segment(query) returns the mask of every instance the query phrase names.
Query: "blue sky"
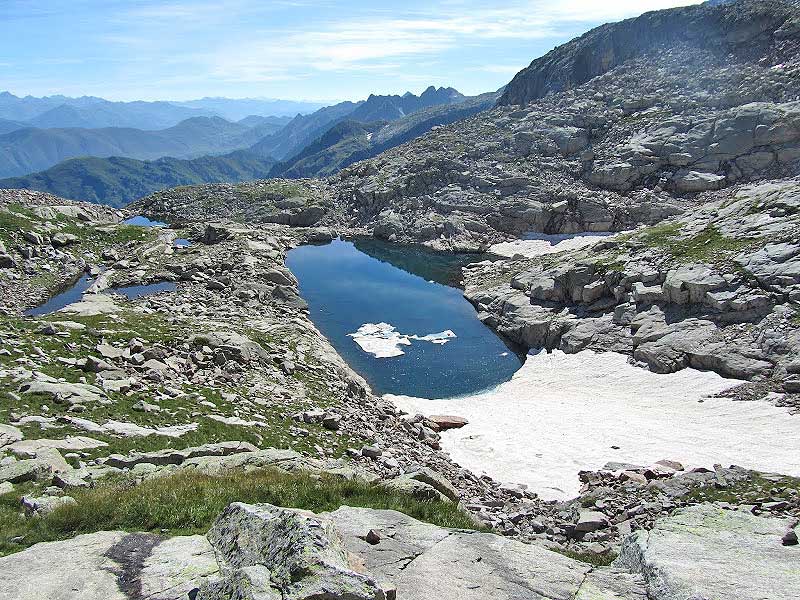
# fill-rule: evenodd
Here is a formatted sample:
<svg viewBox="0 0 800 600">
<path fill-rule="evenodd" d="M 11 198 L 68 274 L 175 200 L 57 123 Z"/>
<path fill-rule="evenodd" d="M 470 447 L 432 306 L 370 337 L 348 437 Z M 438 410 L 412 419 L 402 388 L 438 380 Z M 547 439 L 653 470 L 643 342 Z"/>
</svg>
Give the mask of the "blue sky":
<svg viewBox="0 0 800 600">
<path fill-rule="evenodd" d="M 96 95 L 115 100 L 191 99 L 204 96 L 263 97 L 325 101 L 365 98 L 369 93 L 419 92 L 429 85 L 452 86 L 469 95 L 497 89 L 534 58 L 596 25 L 654 9 L 698 3 L 694 0 L 515 0 L 504 2 L 465 0 L 408 0 L 400 2 L 301 0 L 260 1 L 256 0 L 0 0 L 0 90 L 6 89 L 18 95 Z"/>
</svg>

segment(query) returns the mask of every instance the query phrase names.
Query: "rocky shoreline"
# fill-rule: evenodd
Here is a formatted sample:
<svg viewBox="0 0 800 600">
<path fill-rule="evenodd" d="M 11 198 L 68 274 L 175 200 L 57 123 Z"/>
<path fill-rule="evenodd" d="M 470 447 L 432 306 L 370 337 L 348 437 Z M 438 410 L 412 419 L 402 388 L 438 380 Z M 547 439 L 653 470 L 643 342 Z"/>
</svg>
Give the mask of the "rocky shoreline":
<svg viewBox="0 0 800 600">
<path fill-rule="evenodd" d="M 129 474 L 140 481 L 190 467 L 212 472 L 241 467 L 290 467 L 386 482 L 388 486 L 425 498 L 456 500 L 485 524 L 505 534 L 584 555 L 613 556 L 628 531 L 642 529 L 681 506 L 700 501 L 692 495 L 727 480 L 727 470 L 696 474 L 645 465 L 614 468 L 589 476 L 580 497 L 566 503 L 543 502 L 533 493 L 477 476 L 455 465 L 439 448 L 439 424 L 422 416 L 402 415 L 392 404 L 372 395 L 363 380 L 348 368 L 308 319 L 293 277 L 282 265 L 286 249 L 296 244 L 331 238 L 326 229 L 293 229 L 283 226 L 243 227 L 235 224 L 199 223 L 179 232 L 194 240 L 190 249 L 173 249 L 171 230 L 152 231 L 145 244 L 127 242 L 125 251 L 108 248 L 84 257 L 85 263 L 103 265 L 103 275 L 83 301 L 50 318 L 4 326 L 10 363 L 3 370 L 8 392 L 18 403 L 34 397 L 43 400 L 44 414 L 28 403 L 9 411 L 2 479 L 11 482 L 34 480 L 60 485 L 52 498 L 64 498 L 71 486 L 92 486 L 112 474 Z M 757 510 L 800 516 L 800 498 L 790 477 L 782 491 L 758 500 Z M 124 302 L 108 292 L 118 286 L 145 285 L 159 281 L 175 281 L 177 290 Z M 579 532 L 583 507 L 596 505 L 606 512 L 598 530 Z M 212 423 L 225 428 L 224 439 L 189 447 L 183 439 L 194 439 Z M 163 339 L 152 345 L 134 330 L 136 319 L 161 320 L 151 325 Z M 121 331 L 104 330 L 110 323 L 82 326 L 81 320 L 103 319 L 104 314 L 121 325 Z M 92 344 L 76 344 L 70 331 L 89 332 L 99 340 Z M 44 496 L 27 496 L 32 512 L 54 504 Z M 264 448 L 271 442 L 301 449 L 301 455 Z M 659 488 L 665 478 L 684 494 L 673 497 Z M 735 469 L 732 481 L 747 481 L 760 475 Z M 57 343 L 45 350 L 46 341 L 62 339 L 71 350 L 71 358 L 58 354 L 67 348 Z M 45 251 L 26 266 L 31 270 L 50 259 Z M 56 364 L 63 377 L 51 379 L 46 367 Z M 154 436 L 161 440 L 154 450 L 145 450 Z M 23 351 L 29 335 L 35 352 Z M 18 311 L 26 307 L 12 304 L 6 310 Z M 137 451 L 136 439 L 149 441 Z M 599 495 L 594 482 L 603 480 Z"/>
<path fill-rule="evenodd" d="M 575 498 L 555 501 L 464 468 L 442 449 L 457 426 L 472 427 L 458 416 L 405 414 L 386 398 L 377 397 L 316 328 L 285 259 L 289 249 L 343 235 L 422 245 L 429 250 L 477 253 L 526 234 L 610 234 L 567 249 L 478 260 L 464 268 L 464 292 L 482 322 L 524 349 L 620 354 L 650 377 L 696 368 L 744 382 L 723 392 L 724 402 L 755 401 L 785 407 L 786 419 L 796 419 L 800 401 L 800 27 L 794 0 L 736 0 L 653 13 L 597 29 L 536 61 L 512 82 L 499 105 L 319 180 L 274 180 L 174 188 L 141 199 L 123 211 L 27 191 L 0 189 L 0 555 L 0 587 L 19 600 L 47 597 L 123 598 L 512 598 L 664 600 L 795 598 L 800 478 L 721 464 L 687 467 L 668 455 L 644 464 L 617 461 L 575 474 L 581 485 Z M 90 287 L 50 315 L 23 314 L 77 281 Z M 133 214 L 163 220 L 168 227 L 145 228 L 122 223 Z M 775 435 L 762 441 L 765 451 L 786 443 Z M 535 451 L 537 440 L 526 440 L 516 452 Z M 628 40 L 618 56 L 613 39 Z"/>
</svg>

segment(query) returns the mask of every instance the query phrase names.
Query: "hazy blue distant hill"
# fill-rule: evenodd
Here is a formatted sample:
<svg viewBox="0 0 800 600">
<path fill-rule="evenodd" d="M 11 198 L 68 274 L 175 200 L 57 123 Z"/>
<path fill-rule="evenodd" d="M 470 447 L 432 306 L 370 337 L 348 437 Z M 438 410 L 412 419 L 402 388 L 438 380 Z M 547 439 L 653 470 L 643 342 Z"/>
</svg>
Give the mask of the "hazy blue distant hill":
<svg viewBox="0 0 800 600">
<path fill-rule="evenodd" d="M 25 128 L 0 135 L 0 177 L 18 176 L 47 169 L 69 158 L 92 156 L 101 157 L 118 156 L 146 160 L 169 156 L 179 158 L 193 158 L 207 154 L 220 154 L 249 147 L 265 136 L 275 132 L 275 126 L 268 123 L 253 127 L 227 121 L 219 117 L 195 117 L 183 121 L 171 128 L 154 131 L 146 131 L 130 128 L 112 128 L 90 129 L 81 128 L 47 129 Z"/>
<path fill-rule="evenodd" d="M 425 133 L 435 126 L 451 123 L 492 107 L 500 96 L 499 92 L 489 93 L 474 97 L 464 97 L 456 92 L 459 102 L 455 104 L 442 104 L 419 108 L 410 114 L 394 120 L 362 123 L 349 119 L 339 122 L 295 156 L 275 165 L 270 175 L 274 177 L 300 178 L 328 176 L 355 162 L 372 157 L 390 148 L 400 145 Z M 360 108 L 350 115 L 359 114 Z"/>
<path fill-rule="evenodd" d="M 110 102 L 103 100 L 86 105 L 62 104 L 28 120 L 31 125 L 40 128 L 62 128 L 71 127 L 92 128 L 121 127 L 151 130 L 168 128 L 183 120 L 198 116 L 213 116 L 213 112 L 176 106 L 166 102 Z"/>
<path fill-rule="evenodd" d="M 4 119 L 0 119 L 0 135 L 30 126 L 22 122 Z"/>
<path fill-rule="evenodd" d="M 292 119 L 292 117 L 286 116 L 272 116 L 248 115 L 248 116 L 237 121 L 240 124 L 250 127 L 264 126 L 269 125 L 274 126 L 276 131 L 289 123 Z"/>
<path fill-rule="evenodd" d="M 297 155 L 337 123 L 346 120 L 364 123 L 396 120 L 420 110 L 434 106 L 456 104 L 464 100 L 464 96 L 452 88 L 435 88 L 431 86 L 419 96 L 409 93 L 402 96 L 394 95 L 386 96 L 372 95 L 365 101 L 355 102 L 344 102 L 321 109 L 309 115 L 299 115 L 288 124 L 279 133 L 262 140 L 250 149 L 254 152 L 284 160 Z"/>
<path fill-rule="evenodd" d="M 326 105 L 320 103 L 274 99 L 261 99 L 255 98 L 237 99 L 205 97 L 201 99 L 173 103 L 180 106 L 209 111 L 230 120 L 237 121 L 252 115 L 286 117 L 293 117 L 299 114 L 310 114 Z"/>
<path fill-rule="evenodd" d="M 181 121 L 198 116 L 220 116 L 230 121 L 238 121 L 252 115 L 268 117 L 290 117 L 315 111 L 323 104 L 282 100 L 207 98 L 183 102 L 155 101 L 112 102 L 102 98 L 87 96 L 74 98 L 58 95 L 38 98 L 30 96 L 19 97 L 9 92 L 0 92 L 0 119 L 25 122 L 39 128 L 59 128 L 76 127 L 85 128 L 126 127 L 147 130 L 163 129 L 174 126 Z"/>
<path fill-rule="evenodd" d="M 165 158 L 153 161 L 143 161 L 121 157 L 99 158 L 90 157 L 67 160 L 48 170 L 26 176 L 0 180 L 0 188 L 22 188 L 48 192 L 65 198 L 85 200 L 117 206 L 121 206 L 132 200 L 162 189 L 191 184 L 223 182 L 238 182 L 266 177 L 275 161 L 244 151 L 239 151 L 221 156 L 207 156 L 192 160 Z"/>
</svg>

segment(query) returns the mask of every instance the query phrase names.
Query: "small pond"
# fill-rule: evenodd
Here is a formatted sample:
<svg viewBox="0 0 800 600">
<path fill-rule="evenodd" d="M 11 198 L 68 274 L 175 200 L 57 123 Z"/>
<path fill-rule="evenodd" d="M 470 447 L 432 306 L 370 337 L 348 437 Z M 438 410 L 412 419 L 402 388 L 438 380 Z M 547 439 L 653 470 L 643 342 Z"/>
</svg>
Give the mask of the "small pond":
<svg viewBox="0 0 800 600">
<path fill-rule="evenodd" d="M 140 226 L 145 227 L 166 227 L 169 225 L 167 223 L 159 221 L 155 221 L 141 215 L 137 215 L 127 219 L 122 222 L 123 224 Z"/>
<path fill-rule="evenodd" d="M 81 276 L 73 285 L 63 292 L 54 296 L 40 306 L 25 311 L 25 316 L 40 316 L 54 313 L 71 304 L 80 302 L 84 293 L 94 282 L 95 278 L 87 276 Z M 173 291 L 177 289 L 177 284 L 173 282 L 160 282 L 151 284 L 103 289 L 103 293 L 109 293 L 120 294 L 130 300 L 164 291 Z"/>
<path fill-rule="evenodd" d="M 43 304 L 37 307 L 27 310 L 24 314 L 28 316 L 39 316 L 49 314 L 58 311 L 66 306 L 80 301 L 84 292 L 94 283 L 95 278 L 83 274 L 74 284 L 64 291 L 52 297 Z"/>
<path fill-rule="evenodd" d="M 187 248 L 191 246 L 191 242 L 187 239 L 183 238 L 176 238 L 173 242 L 173 246 L 177 248 Z"/>
<path fill-rule="evenodd" d="M 472 305 L 463 298 L 462 291 L 453 285 L 459 281 L 461 265 L 482 260 L 485 256 L 436 253 L 413 247 L 403 247 L 370 240 L 361 240 L 354 243 L 337 240 L 327 245 L 299 247 L 288 252 L 287 265 L 299 280 L 301 293 L 309 305 L 312 320 L 350 365 L 368 381 L 375 392 L 434 398 L 452 397 L 482 390 L 508 380 L 522 364 L 522 358 L 490 329 L 480 322 Z"/>
</svg>

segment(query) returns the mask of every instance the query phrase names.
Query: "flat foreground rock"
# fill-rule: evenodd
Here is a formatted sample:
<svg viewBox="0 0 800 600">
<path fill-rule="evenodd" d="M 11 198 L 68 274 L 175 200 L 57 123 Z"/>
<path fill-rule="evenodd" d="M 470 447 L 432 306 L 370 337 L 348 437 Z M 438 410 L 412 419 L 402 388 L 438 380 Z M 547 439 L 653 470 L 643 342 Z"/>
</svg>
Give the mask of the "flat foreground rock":
<svg viewBox="0 0 800 600">
<path fill-rule="evenodd" d="M 99 532 L 80 536 L 66 541 L 41 543 L 19 553 L 0 558 L 0 596 L 5 600 L 130 600 L 134 598 L 146 598 L 150 600 L 175 600 L 189 598 L 191 592 L 199 587 L 203 580 L 214 575 L 218 571 L 213 552 L 204 536 L 188 536 L 165 539 L 158 535 L 117 532 Z"/>
<path fill-rule="evenodd" d="M 684 600 L 688 598 L 712 598 L 716 600 L 796 600 L 800 587 L 800 546 L 783 546 L 782 537 L 797 524 L 795 520 L 758 517 L 744 512 L 723 510 L 711 505 L 697 505 L 680 511 L 657 522 L 650 532 L 638 532 L 627 539 L 615 564 L 645 577 L 653 600 Z"/>
<path fill-rule="evenodd" d="M 4 600 L 183 600 L 275 599 L 292 600 L 484 600 L 764 600 L 795 600 L 800 586 L 800 546 L 783 546 L 786 533 L 796 527 L 794 520 L 759 517 L 710 505 L 696 505 L 659 520 L 651 531 L 640 531 L 629 537 L 612 567 L 594 567 L 544 548 L 494 534 L 445 528 L 421 522 L 396 511 L 345 507 L 323 514 L 272 506 L 233 503 L 218 518 L 208 535 L 165 538 L 147 533 L 99 532 L 60 542 L 43 543 L 0 560 L 0 593 Z"/>
</svg>

